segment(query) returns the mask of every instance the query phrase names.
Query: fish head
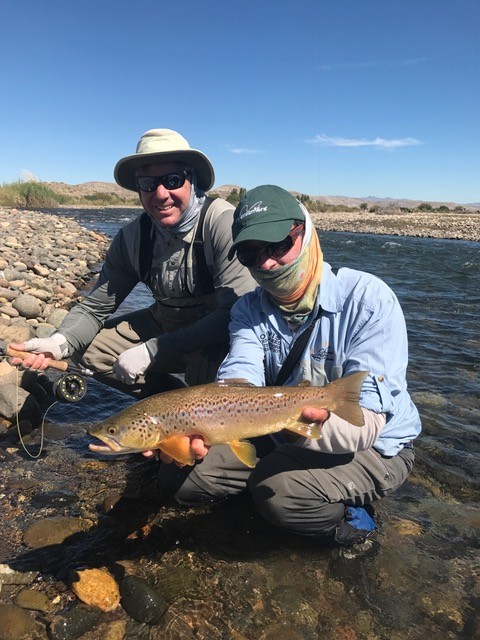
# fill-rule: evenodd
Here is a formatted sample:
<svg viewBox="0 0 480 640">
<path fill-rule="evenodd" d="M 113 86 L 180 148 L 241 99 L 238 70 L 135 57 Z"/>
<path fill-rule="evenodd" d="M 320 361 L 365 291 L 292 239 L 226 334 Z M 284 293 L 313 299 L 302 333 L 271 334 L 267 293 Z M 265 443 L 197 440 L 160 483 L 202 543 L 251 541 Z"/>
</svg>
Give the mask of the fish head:
<svg viewBox="0 0 480 640">
<path fill-rule="evenodd" d="M 109 455 L 116 455 L 139 452 L 149 449 L 155 449 L 162 438 L 156 421 L 144 413 L 130 413 L 127 409 L 95 425 L 88 430 L 89 434 L 103 442 L 103 445 L 93 443 L 89 444 L 89 449 L 94 452 Z"/>
</svg>

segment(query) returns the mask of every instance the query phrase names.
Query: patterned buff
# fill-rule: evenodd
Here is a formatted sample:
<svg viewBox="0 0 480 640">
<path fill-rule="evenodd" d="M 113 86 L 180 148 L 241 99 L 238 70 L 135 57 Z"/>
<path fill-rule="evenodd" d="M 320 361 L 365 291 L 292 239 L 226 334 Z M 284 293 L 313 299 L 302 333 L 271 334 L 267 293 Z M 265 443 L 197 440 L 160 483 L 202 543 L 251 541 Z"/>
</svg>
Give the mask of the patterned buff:
<svg viewBox="0 0 480 640">
<path fill-rule="evenodd" d="M 299 325 L 305 323 L 314 308 L 322 275 L 323 257 L 318 237 L 307 211 L 305 209 L 305 232 L 301 252 L 297 259 L 290 263 L 269 271 L 256 268 L 250 269 L 252 275 L 259 285 L 268 292 L 273 302 L 282 312 L 285 318 L 290 324 Z"/>
</svg>

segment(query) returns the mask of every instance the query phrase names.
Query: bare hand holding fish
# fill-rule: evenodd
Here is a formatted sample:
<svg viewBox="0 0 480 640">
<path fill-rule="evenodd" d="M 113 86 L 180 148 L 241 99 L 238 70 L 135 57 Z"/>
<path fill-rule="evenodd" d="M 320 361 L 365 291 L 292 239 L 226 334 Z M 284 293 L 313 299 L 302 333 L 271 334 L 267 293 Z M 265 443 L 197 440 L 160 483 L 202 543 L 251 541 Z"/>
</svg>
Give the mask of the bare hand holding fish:
<svg viewBox="0 0 480 640">
<path fill-rule="evenodd" d="M 206 445 L 203 437 L 199 434 L 186 435 L 182 437 L 186 438 L 184 447 L 190 449 L 191 456 L 194 460 L 198 461 L 204 458 L 207 454 L 209 450 L 209 445 Z M 168 464 L 174 462 L 174 459 L 161 451 L 149 449 L 141 452 L 145 457 L 150 458 L 158 456 L 161 462 Z M 177 462 L 178 466 L 183 466 L 183 464 Z"/>
<path fill-rule="evenodd" d="M 240 460 L 248 466 L 254 467 L 256 459 L 255 447 L 246 439 L 274 433 L 285 429 L 303 437 L 319 439 L 321 433 L 317 424 L 307 422 L 302 412 L 308 407 L 307 416 L 323 420 L 325 413 L 312 414 L 312 409 L 330 411 L 354 425 L 362 426 L 364 418 L 358 399 L 362 384 L 369 372 L 357 372 L 332 382 L 324 387 L 313 387 L 308 383 L 293 387 L 255 387 L 244 381 L 235 380 L 223 381 L 161 393 L 142 400 L 90 429 L 90 434 L 100 439 L 105 445 L 90 444 L 89 448 L 94 452 L 113 455 L 157 449 L 181 464 L 194 464 L 197 450 L 199 456 L 203 457 L 200 443 L 192 437 L 198 434 L 204 441 L 205 445 L 228 444 Z"/>
</svg>

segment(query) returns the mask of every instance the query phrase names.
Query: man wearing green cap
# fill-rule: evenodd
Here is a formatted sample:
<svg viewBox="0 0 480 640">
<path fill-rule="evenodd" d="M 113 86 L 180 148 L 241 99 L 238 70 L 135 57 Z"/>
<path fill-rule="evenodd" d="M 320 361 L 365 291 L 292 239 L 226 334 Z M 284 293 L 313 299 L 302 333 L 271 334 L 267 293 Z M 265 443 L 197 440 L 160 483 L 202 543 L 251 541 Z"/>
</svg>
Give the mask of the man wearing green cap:
<svg viewBox="0 0 480 640">
<path fill-rule="evenodd" d="M 138 192 L 144 212 L 118 232 L 112 242 L 96 285 L 87 298 L 71 310 L 56 333 L 50 337 L 10 345 L 14 348 L 32 352 L 22 365 L 44 370 L 52 360 L 69 356 L 94 371 L 99 380 L 133 395 L 141 397 L 181 384 L 169 373 L 184 373 L 187 384 L 197 384 L 213 380 L 217 369 L 228 349 L 228 325 L 230 308 L 240 295 L 254 288 L 255 284 L 248 272 L 238 261 L 229 259 L 233 207 L 224 200 L 207 198 L 206 191 L 212 188 L 215 176 L 211 162 L 202 152 L 192 148 L 184 137 L 171 129 L 152 129 L 142 134 L 135 153 L 119 160 L 114 173 L 117 183 L 124 188 Z M 152 291 L 155 301 L 150 307 L 110 320 L 110 316 L 140 281 Z"/>
<path fill-rule="evenodd" d="M 160 467 L 158 483 L 182 502 L 191 503 L 236 494 L 248 487 L 259 513 L 272 524 L 302 535 L 334 538 L 340 544 L 362 543 L 374 531 L 371 503 L 394 491 L 406 480 L 414 462 L 412 442 L 421 431 L 419 415 L 409 395 L 405 378 L 408 356 L 405 320 L 396 296 L 383 281 L 367 273 L 343 267 L 336 272 L 324 261 L 318 237 L 307 211 L 291 194 L 277 186 L 265 185 L 249 190 L 234 212 L 233 243 L 228 255 L 246 266 L 260 287 L 242 297 L 233 307 L 230 328 L 230 350 L 218 372 L 217 379 L 244 379 L 256 386 L 287 384 L 292 386 L 307 380 L 317 387 L 358 371 L 369 371 L 359 395 L 365 424 L 360 428 L 323 409 L 304 407 L 302 417 L 309 422 L 318 422 L 323 436 L 317 440 L 300 437 L 294 441 L 284 434 L 255 439 L 258 461 L 252 472 L 224 445 L 207 448 L 199 435 L 189 438 L 192 454 L 201 464 L 181 469 L 165 464 Z M 297 341 L 304 346 L 297 350 L 294 345 Z"/>
</svg>

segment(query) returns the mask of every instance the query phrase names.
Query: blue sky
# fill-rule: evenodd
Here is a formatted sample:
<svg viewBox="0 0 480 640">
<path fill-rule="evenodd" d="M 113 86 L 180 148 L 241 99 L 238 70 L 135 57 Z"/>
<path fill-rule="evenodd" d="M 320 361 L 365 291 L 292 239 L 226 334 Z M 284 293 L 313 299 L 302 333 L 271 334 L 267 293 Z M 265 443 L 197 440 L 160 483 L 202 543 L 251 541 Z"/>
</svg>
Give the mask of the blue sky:
<svg viewBox="0 0 480 640">
<path fill-rule="evenodd" d="M 313 195 L 373 196 L 468 203 L 480 201 L 480 0 L 236 0 L 129 1 L 119 0 L 3 0 L 1 7 L 0 44 L 2 89 L 0 104 L 0 183 L 20 179 L 26 170 L 42 180 L 74 184 L 95 180 L 113 182 L 113 167 L 118 159 L 133 152 L 137 141 L 145 129 L 165 127 L 175 129 L 210 157 L 216 169 L 216 185 L 235 184 L 249 188 L 266 182 Z"/>
</svg>

